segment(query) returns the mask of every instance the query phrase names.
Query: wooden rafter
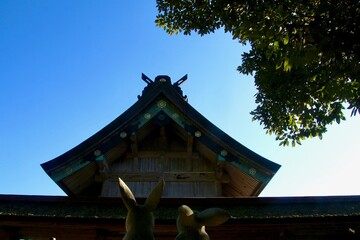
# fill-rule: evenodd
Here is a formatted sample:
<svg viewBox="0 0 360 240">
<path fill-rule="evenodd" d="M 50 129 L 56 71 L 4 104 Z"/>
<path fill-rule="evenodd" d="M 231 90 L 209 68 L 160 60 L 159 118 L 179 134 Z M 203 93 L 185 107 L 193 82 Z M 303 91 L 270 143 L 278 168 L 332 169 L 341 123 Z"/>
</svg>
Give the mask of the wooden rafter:
<svg viewBox="0 0 360 240">
<path fill-rule="evenodd" d="M 191 171 L 193 170 L 193 166 L 192 162 L 193 158 L 192 155 L 193 157 L 193 137 L 190 135 L 188 135 L 187 140 L 187 152 L 186 165 L 188 170 Z"/>
<path fill-rule="evenodd" d="M 167 133 L 166 132 L 166 128 L 165 126 L 161 126 L 160 129 L 160 143 L 159 141 L 160 148 L 162 151 L 166 151 L 168 143 Z"/>
<path fill-rule="evenodd" d="M 135 132 L 132 136 L 131 134 L 130 140 L 131 144 L 131 149 L 133 157 L 136 158 L 138 157 L 138 145 L 137 136 Z"/>
<path fill-rule="evenodd" d="M 136 167 L 138 167 L 138 142 L 136 133 L 135 132 L 132 136 L 131 134 L 130 141 L 131 150 L 132 154 L 135 168 Z"/>
<path fill-rule="evenodd" d="M 98 163 L 99 171 L 100 176 L 104 179 L 108 177 L 110 170 L 107 160 L 104 155 L 100 155 L 96 157 L 96 162 Z"/>
<path fill-rule="evenodd" d="M 187 142 L 187 157 L 190 158 L 192 157 L 193 153 L 193 137 L 190 135 L 188 135 Z"/>
</svg>

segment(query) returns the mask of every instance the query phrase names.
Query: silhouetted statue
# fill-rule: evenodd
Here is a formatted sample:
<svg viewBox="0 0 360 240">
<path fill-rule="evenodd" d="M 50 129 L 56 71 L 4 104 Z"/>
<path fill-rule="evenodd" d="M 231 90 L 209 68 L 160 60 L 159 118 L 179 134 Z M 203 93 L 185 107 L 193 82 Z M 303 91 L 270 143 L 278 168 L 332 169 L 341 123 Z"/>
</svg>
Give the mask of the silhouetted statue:
<svg viewBox="0 0 360 240">
<path fill-rule="evenodd" d="M 178 235 L 176 236 L 176 240 L 208 240 L 210 239 L 208 235 L 205 230 L 205 226 L 216 226 L 221 224 L 225 222 L 230 218 L 230 214 L 225 210 L 218 208 L 210 208 L 203 211 L 202 212 L 194 211 L 189 207 L 185 205 L 183 205 L 178 209 L 179 213 L 177 220 Z"/>
<path fill-rule="evenodd" d="M 164 183 L 162 179 L 152 191 L 146 200 L 144 205 L 137 204 L 136 200 L 132 192 L 126 184 L 119 177 L 119 185 L 122 198 L 125 205 L 128 211 L 126 219 L 126 233 L 123 240 L 154 240 L 153 232 L 154 226 L 154 219 L 152 211 L 155 210 L 160 200 L 163 191 Z"/>
</svg>

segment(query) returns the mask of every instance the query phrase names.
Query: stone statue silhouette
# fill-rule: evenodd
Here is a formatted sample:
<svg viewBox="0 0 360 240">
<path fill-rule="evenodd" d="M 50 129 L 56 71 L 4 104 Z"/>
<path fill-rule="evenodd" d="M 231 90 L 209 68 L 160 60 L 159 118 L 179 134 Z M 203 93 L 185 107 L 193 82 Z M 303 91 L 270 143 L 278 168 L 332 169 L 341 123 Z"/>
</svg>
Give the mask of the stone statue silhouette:
<svg viewBox="0 0 360 240">
<path fill-rule="evenodd" d="M 145 205 L 141 205 L 137 204 L 136 200 L 132 192 L 129 188 L 121 178 L 119 178 L 119 186 L 121 194 L 122 199 L 128 211 L 126 219 L 126 233 L 123 240 L 154 240 L 153 232 L 154 226 L 154 221 L 153 212 L 156 208 L 160 200 L 163 190 L 165 181 L 161 180 L 149 195 L 144 204 Z"/>
<path fill-rule="evenodd" d="M 201 212 L 193 211 L 189 206 L 183 205 L 178 208 L 179 214 L 177 220 L 177 224 L 178 234 L 174 240 L 211 240 L 205 230 L 205 226 L 216 226 L 221 224 L 225 222 L 230 218 L 230 215 L 227 211 L 220 208 L 209 208 Z"/>
</svg>

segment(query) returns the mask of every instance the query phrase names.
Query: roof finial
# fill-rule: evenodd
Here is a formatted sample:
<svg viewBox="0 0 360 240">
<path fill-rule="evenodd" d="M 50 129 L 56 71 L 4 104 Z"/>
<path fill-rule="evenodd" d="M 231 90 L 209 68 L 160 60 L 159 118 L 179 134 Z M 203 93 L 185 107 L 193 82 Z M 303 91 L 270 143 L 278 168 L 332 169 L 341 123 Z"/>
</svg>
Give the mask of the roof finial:
<svg viewBox="0 0 360 240">
<path fill-rule="evenodd" d="M 188 74 L 185 75 L 173 84 L 176 86 L 179 86 L 184 82 L 186 81 L 188 76 L 186 75 Z"/>
<path fill-rule="evenodd" d="M 146 82 L 148 85 L 154 82 L 152 81 L 154 80 L 152 80 L 144 74 L 142 72 L 142 77 L 141 75 L 142 80 Z"/>
</svg>

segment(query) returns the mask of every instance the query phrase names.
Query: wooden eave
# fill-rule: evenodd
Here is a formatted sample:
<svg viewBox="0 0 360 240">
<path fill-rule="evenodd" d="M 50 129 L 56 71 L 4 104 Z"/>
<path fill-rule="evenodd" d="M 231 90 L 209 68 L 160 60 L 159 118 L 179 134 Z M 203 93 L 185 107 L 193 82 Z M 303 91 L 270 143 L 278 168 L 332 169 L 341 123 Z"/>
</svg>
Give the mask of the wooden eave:
<svg viewBox="0 0 360 240">
<path fill-rule="evenodd" d="M 77 173 L 86 167 L 90 169 L 90 174 L 94 174 L 97 166 L 94 151 L 99 150 L 102 152 L 107 152 L 114 148 L 125 144 L 119 134 L 124 132 L 130 136 L 137 131 L 137 124 L 141 125 L 141 122 L 137 123 L 136 119 L 143 115 L 145 111 L 159 100 L 165 100 L 190 122 L 191 126 L 182 126 L 187 133 L 193 136 L 197 130 L 201 133 L 199 140 L 207 148 L 216 153 L 219 159 L 236 167 L 239 171 L 243 171 L 247 174 L 255 169 L 256 175 L 261 183 L 251 194 L 258 195 L 281 166 L 261 156 L 247 148 L 222 131 L 203 116 L 188 103 L 182 93 L 179 87 L 173 85 L 169 82 L 155 82 L 150 84 L 145 88 L 141 97 L 127 110 L 113 121 L 98 132 L 80 144 L 56 158 L 42 164 L 41 165 L 47 174 L 69 195 L 76 195 L 72 189 L 61 180 L 64 178 L 62 173 L 67 172 L 67 176 Z M 226 154 L 220 155 L 224 149 Z M 89 177 L 89 172 L 85 174 Z"/>
<path fill-rule="evenodd" d="M 230 220 L 220 226 L 206 227 L 211 239 L 330 239 L 358 239 L 360 228 L 360 196 L 330 196 L 326 197 L 293 197 L 249 198 L 163 198 L 154 213 L 155 217 L 155 239 L 174 239 L 177 233 L 176 226 L 177 209 L 181 205 L 185 204 L 196 210 L 200 211 L 212 207 L 219 207 L 227 210 L 232 216 Z M 125 232 L 125 219 L 127 212 L 120 198 L 95 198 L 11 195 L 0 195 L 0 239 L 48 239 L 54 236 L 57 240 L 64 239 L 121 239 Z M 138 199 L 139 203 L 143 203 L 145 199 Z"/>
</svg>

